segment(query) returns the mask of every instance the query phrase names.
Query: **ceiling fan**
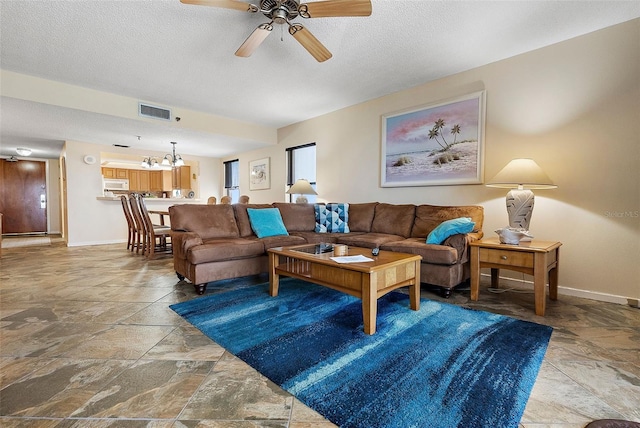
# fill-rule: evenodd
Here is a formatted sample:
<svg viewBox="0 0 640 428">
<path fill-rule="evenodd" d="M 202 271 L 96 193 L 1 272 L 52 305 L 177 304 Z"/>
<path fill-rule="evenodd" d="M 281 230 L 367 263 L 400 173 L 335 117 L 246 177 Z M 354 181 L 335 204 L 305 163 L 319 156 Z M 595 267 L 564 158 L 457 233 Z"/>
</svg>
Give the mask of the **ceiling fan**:
<svg viewBox="0 0 640 428">
<path fill-rule="evenodd" d="M 330 0 L 302 3 L 298 0 L 259 0 L 259 6 L 237 0 L 179 0 L 185 4 L 200 5 L 232 9 L 253 13 L 262 12 L 271 22 L 260 24 L 234 54 L 238 57 L 249 57 L 273 30 L 273 24 L 283 25 L 287 23 L 289 33 L 319 62 L 325 61 L 332 57 L 331 52 L 301 24 L 290 22 L 299 16 L 306 18 L 370 16 L 372 11 L 371 0 Z"/>
</svg>

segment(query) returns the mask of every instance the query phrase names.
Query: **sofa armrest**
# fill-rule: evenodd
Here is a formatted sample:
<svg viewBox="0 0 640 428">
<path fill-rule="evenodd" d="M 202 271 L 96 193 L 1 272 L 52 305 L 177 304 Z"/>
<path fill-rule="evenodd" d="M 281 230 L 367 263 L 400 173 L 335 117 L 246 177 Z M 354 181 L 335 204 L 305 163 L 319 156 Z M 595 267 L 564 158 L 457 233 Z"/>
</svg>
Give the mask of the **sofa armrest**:
<svg viewBox="0 0 640 428">
<path fill-rule="evenodd" d="M 449 237 L 440 245 L 445 245 L 456 249 L 458 253 L 458 263 L 466 263 L 469 259 L 469 243 L 478 240 L 482 237 L 482 231 L 465 234 L 456 234 Z"/>
<path fill-rule="evenodd" d="M 171 232 L 172 245 L 174 257 L 181 259 L 186 259 L 186 255 L 188 250 L 193 247 L 199 245 L 203 244 L 201 237 L 196 233 L 192 232 L 176 231 Z"/>
<path fill-rule="evenodd" d="M 483 235 L 484 235 L 482 230 L 478 230 L 467 234 L 468 240 L 468 242 L 474 242 L 478 240 L 482 239 Z"/>
</svg>

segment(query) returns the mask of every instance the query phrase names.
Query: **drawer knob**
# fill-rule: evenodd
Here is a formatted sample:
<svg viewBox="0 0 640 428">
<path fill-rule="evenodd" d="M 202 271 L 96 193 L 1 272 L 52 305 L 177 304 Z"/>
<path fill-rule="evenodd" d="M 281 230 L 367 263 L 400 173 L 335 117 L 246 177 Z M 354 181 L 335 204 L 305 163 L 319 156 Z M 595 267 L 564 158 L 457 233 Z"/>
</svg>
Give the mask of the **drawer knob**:
<svg viewBox="0 0 640 428">
<path fill-rule="evenodd" d="M 507 260 L 507 256 L 503 255 L 500 257 L 502 260 Z"/>
</svg>

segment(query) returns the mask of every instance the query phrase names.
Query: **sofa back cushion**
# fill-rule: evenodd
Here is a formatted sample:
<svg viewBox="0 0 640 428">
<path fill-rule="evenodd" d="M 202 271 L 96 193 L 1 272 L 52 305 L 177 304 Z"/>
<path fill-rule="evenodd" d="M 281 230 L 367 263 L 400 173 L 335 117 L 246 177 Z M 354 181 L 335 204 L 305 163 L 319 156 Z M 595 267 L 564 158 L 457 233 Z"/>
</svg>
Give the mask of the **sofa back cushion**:
<svg viewBox="0 0 640 428">
<path fill-rule="evenodd" d="M 474 230 L 482 230 L 484 212 L 482 206 L 446 206 L 420 205 L 416 208 L 415 219 L 411 235 L 411 237 L 420 238 L 426 238 L 432 230 L 445 221 L 463 217 L 470 217 L 475 224 Z"/>
<path fill-rule="evenodd" d="M 171 226 L 172 230 L 193 232 L 198 234 L 202 240 L 217 238 L 232 238 L 239 237 L 239 232 L 235 218 L 233 207 L 227 204 L 217 205 L 202 205 L 184 204 L 169 207 Z"/>
<path fill-rule="evenodd" d="M 393 204 L 379 203 L 375 208 L 375 215 L 372 223 L 371 232 L 378 233 L 382 233 L 402 236 L 407 237 L 411 236 L 411 231 L 413 226 L 416 206 L 411 204 L 397 205 Z"/>
<path fill-rule="evenodd" d="M 240 235 L 243 238 L 251 236 L 255 236 L 253 231 L 251 225 L 247 212 L 248 208 L 258 209 L 267 208 L 271 208 L 274 206 L 271 204 L 234 204 L 233 207 Z"/>
<path fill-rule="evenodd" d="M 374 218 L 375 210 L 378 203 L 376 202 L 372 202 L 368 203 L 349 203 L 349 228 L 351 232 L 371 232 L 372 223 Z"/>
<path fill-rule="evenodd" d="M 310 203 L 294 203 L 274 202 L 273 206 L 279 209 L 285 226 L 288 232 L 301 231 L 314 231 L 316 223 L 315 220 L 315 215 L 314 204 Z"/>
</svg>

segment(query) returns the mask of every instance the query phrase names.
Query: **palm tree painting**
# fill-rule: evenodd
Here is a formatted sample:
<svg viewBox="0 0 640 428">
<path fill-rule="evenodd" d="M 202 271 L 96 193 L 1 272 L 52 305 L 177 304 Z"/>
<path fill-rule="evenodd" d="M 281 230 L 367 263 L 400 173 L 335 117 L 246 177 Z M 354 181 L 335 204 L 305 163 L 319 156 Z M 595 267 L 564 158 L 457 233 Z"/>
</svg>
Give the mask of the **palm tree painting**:
<svg viewBox="0 0 640 428">
<path fill-rule="evenodd" d="M 382 132 L 381 187 L 392 187 L 473 184 L 482 183 L 483 167 L 484 122 L 485 90 L 472 94 L 404 111 L 382 116 Z"/>
</svg>

